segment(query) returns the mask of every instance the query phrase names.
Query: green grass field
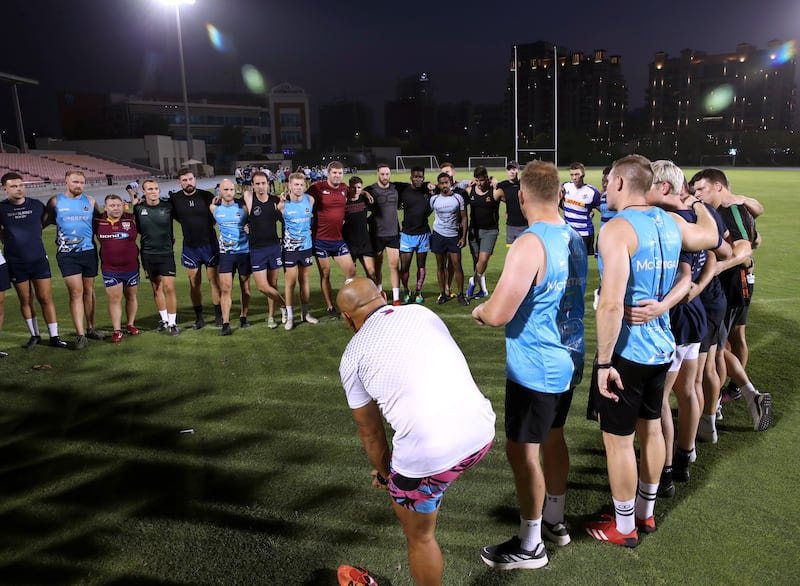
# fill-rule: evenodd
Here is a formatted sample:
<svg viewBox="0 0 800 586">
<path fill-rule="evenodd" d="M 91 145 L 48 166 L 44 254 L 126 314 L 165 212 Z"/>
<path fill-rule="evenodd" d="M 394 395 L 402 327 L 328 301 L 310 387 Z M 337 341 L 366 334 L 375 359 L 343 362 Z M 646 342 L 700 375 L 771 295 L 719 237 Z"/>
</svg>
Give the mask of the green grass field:
<svg viewBox="0 0 800 586">
<path fill-rule="evenodd" d="M 87 350 L 19 349 L 28 338 L 13 291 L 7 292 L 1 349 L 11 352 L 0 368 L 0 583 L 123 585 L 172 584 L 336 584 L 335 569 L 341 563 L 367 566 L 382 586 L 410 584 L 404 539 L 385 492 L 370 488 L 370 471 L 338 379 L 338 361 L 351 334 L 341 320 L 301 325 L 291 332 L 265 328 L 266 300 L 254 294 L 250 320 L 256 326 L 222 339 L 212 326 L 173 338 L 150 331 L 122 343 L 92 342 Z M 456 302 L 436 307 L 435 258 L 429 258 L 425 304 L 441 315 L 467 357 L 476 381 L 492 402 L 498 417 L 497 442 L 487 458 L 446 492 L 437 534 L 445 557 L 445 585 L 586 584 L 800 584 L 798 490 L 800 471 L 795 433 L 800 427 L 799 375 L 800 263 L 793 248 L 798 224 L 795 203 L 799 172 L 732 170 L 732 191 L 758 197 L 767 208 L 758 225 L 764 243 L 756 254 L 756 291 L 749 319 L 750 375 L 757 387 L 774 394 L 775 427 L 763 433 L 753 433 L 743 400 L 725 407 L 718 445 L 699 444 L 690 484 L 678 487 L 677 498 L 656 503 L 657 533 L 643 538 L 638 548 L 629 550 L 593 541 L 581 531 L 580 523 L 611 505 L 599 428 L 584 419 L 588 382 L 577 389 L 566 433 L 572 456 L 567 508 L 574 543 L 560 550 L 548 545 L 549 565 L 541 570 L 498 572 L 482 564 L 479 547 L 507 539 L 516 529 L 518 518 L 512 480 L 503 449 L 504 340 L 502 330 L 479 328 Z M 140 288 L 138 325 L 151 331 L 158 320 L 146 280 Z M 591 291 L 597 284 L 596 261 L 591 260 L 587 303 L 587 357 L 590 362 L 595 346 Z M 62 280 L 53 278 L 62 336 L 74 339 Z M 188 326 L 193 320 L 183 269 L 179 270 L 179 323 Z M 102 282 L 97 283 L 99 327 L 110 328 Z M 487 279 L 492 286 L 501 270 L 506 247 L 498 246 Z M 314 271 L 311 309 L 321 318 L 323 303 Z M 588 172 L 587 181 L 599 186 L 599 169 Z M 333 281 L 338 289 L 342 275 L 335 270 Z M 360 173 L 370 183 L 375 173 Z"/>
</svg>

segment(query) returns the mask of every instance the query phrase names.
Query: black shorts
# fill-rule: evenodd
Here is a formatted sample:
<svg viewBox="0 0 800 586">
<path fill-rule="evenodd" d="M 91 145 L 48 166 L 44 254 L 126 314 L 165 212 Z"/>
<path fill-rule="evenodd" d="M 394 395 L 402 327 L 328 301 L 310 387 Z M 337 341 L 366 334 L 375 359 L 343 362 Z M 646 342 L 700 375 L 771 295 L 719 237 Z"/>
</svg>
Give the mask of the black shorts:
<svg viewBox="0 0 800 586">
<path fill-rule="evenodd" d="M 174 254 L 142 254 L 142 266 L 146 276 L 150 280 L 159 277 L 176 277 L 176 266 Z"/>
<path fill-rule="evenodd" d="M 0 265 L 0 293 L 10 289 L 11 285 L 8 268 L 8 263 L 3 263 L 5 264 Z"/>
<path fill-rule="evenodd" d="M 77 252 L 61 252 L 57 253 L 57 262 L 63 277 L 67 277 L 80 274 L 83 278 L 95 278 L 98 274 L 98 261 L 96 249 Z"/>
<path fill-rule="evenodd" d="M 582 240 L 583 240 L 586 247 L 588 257 L 594 255 L 594 234 L 586 236 L 581 236 Z"/>
<path fill-rule="evenodd" d="M 505 430 L 507 438 L 518 443 L 529 443 L 540 444 L 545 441 L 550 430 L 564 426 L 571 403 L 574 389 L 561 393 L 545 393 L 529 389 L 513 381 L 507 379 L 506 384 L 505 407 Z"/>
<path fill-rule="evenodd" d="M 431 251 L 435 254 L 440 256 L 450 253 L 460 253 L 462 249 L 458 246 L 459 236 L 446 237 L 434 231 L 431 233 L 430 245 Z"/>
<path fill-rule="evenodd" d="M 620 390 L 613 386 L 612 390 L 618 394 L 620 400 L 616 402 L 602 396 L 598 396 L 598 409 L 600 416 L 600 426 L 602 431 L 615 435 L 624 436 L 634 433 L 637 419 L 654 420 L 660 419 L 663 397 L 665 378 L 671 363 L 659 365 L 642 365 L 615 355 L 612 360 L 625 388 Z"/>
<path fill-rule="evenodd" d="M 386 248 L 400 249 L 400 238 L 399 233 L 396 235 L 388 237 L 371 236 L 373 250 L 375 254 L 382 252 Z"/>
<path fill-rule="evenodd" d="M 700 353 L 707 353 L 712 345 L 719 347 L 724 343 L 722 323 L 726 312 L 723 309 L 713 310 L 706 308 L 707 324 L 705 337 L 701 340 Z"/>
<path fill-rule="evenodd" d="M 744 305 L 737 320 L 732 324 L 735 326 L 745 326 L 747 322 L 747 318 L 750 305 L 750 301 L 745 305 Z M 754 282 L 748 282 L 748 300 L 752 300 L 753 295 L 754 291 Z"/>
</svg>

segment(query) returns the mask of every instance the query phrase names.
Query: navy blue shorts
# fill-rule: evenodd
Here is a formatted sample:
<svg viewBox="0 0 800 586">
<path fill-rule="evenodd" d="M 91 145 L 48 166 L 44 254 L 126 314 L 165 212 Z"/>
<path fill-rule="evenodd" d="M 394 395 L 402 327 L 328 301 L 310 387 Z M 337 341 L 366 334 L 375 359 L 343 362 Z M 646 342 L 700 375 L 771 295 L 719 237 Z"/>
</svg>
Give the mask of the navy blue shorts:
<svg viewBox="0 0 800 586">
<path fill-rule="evenodd" d="M 431 235 L 430 244 L 431 251 L 435 254 L 442 255 L 449 253 L 460 253 L 461 249 L 458 245 L 459 240 L 459 236 L 446 237 L 441 235 L 434 231 Z"/>
<path fill-rule="evenodd" d="M 63 277 L 67 277 L 75 275 L 80 275 L 85 278 L 95 278 L 98 274 L 98 260 L 96 250 L 91 250 L 76 252 L 61 252 L 57 253 L 57 262 Z"/>
<path fill-rule="evenodd" d="M 48 257 L 45 256 L 37 260 L 29 263 L 20 263 L 8 262 L 8 272 L 12 283 L 21 283 L 32 280 L 47 279 L 51 278 L 51 271 Z"/>
<path fill-rule="evenodd" d="M 312 266 L 313 262 L 313 253 L 312 249 L 304 249 L 306 250 L 290 251 L 284 251 L 283 262 L 284 268 L 292 268 L 297 266 L 308 267 Z"/>
<path fill-rule="evenodd" d="M 336 257 L 351 254 L 347 243 L 343 240 L 330 240 L 314 239 L 314 251 L 316 256 L 320 258 Z"/>
<path fill-rule="evenodd" d="M 0 291 L 5 291 L 11 288 L 8 267 L 7 263 L 3 263 L 5 264 L 0 265 Z"/>
<path fill-rule="evenodd" d="M 251 248 L 249 252 L 252 272 L 257 272 L 265 270 L 276 270 L 283 267 L 282 249 L 280 244 L 274 244 L 276 245 L 264 247 Z"/>
<path fill-rule="evenodd" d="M 249 253 L 224 253 L 219 255 L 219 273 L 225 274 L 238 272 L 239 275 L 243 277 L 250 275 L 252 271 Z"/>
<path fill-rule="evenodd" d="M 139 286 L 140 274 L 138 270 L 137 271 L 127 272 L 117 272 L 103 273 L 103 281 L 106 288 L 112 287 L 120 284 L 126 287 Z"/>
<path fill-rule="evenodd" d="M 199 269 L 201 265 L 205 264 L 209 269 L 217 266 L 219 262 L 219 249 L 217 243 L 205 245 L 200 247 L 190 247 L 184 246 L 182 250 L 181 262 L 184 267 L 191 269 Z"/>
</svg>

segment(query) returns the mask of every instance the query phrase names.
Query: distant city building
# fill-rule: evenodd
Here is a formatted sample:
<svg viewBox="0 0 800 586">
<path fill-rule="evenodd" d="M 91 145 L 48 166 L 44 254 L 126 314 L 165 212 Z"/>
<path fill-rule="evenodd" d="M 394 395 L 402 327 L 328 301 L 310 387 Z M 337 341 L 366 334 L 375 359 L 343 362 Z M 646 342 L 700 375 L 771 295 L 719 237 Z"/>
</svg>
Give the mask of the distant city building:
<svg viewBox="0 0 800 586">
<path fill-rule="evenodd" d="M 189 115 L 193 138 L 205 142 L 208 156 L 213 159 L 222 154 L 234 155 L 240 153 L 253 155 L 292 152 L 311 148 L 309 97 L 302 89 L 287 83 L 276 85 L 267 96 L 254 96 L 250 94 L 206 94 L 189 96 Z M 64 93 L 59 96 L 59 106 L 64 136 L 67 140 L 111 138 L 140 138 L 147 134 L 168 135 L 179 141 L 185 141 L 186 133 L 183 100 L 177 96 L 129 96 L 121 94 L 86 94 Z M 230 149 L 238 152 L 226 153 Z"/>
<path fill-rule="evenodd" d="M 396 94 L 395 99 L 386 101 L 384 110 L 385 118 L 385 130 L 387 138 L 404 139 L 415 138 L 419 139 L 432 136 L 435 131 L 435 113 L 434 100 L 430 76 L 425 72 L 401 79 L 396 86 Z"/>
<path fill-rule="evenodd" d="M 766 51 L 745 43 L 737 45 L 736 52 L 712 55 L 697 50 L 685 49 L 676 57 L 671 57 L 665 52 L 656 52 L 654 61 L 649 65 L 649 80 L 646 106 L 648 114 L 649 131 L 654 135 L 675 133 L 689 127 L 699 125 L 709 135 L 713 134 L 724 141 L 748 131 L 792 130 L 795 94 L 795 57 L 783 58 L 781 54 L 782 41 L 770 41 Z"/>
<path fill-rule="evenodd" d="M 590 55 L 560 47 L 557 49 L 558 109 L 558 130 L 574 130 L 584 132 L 593 138 L 610 140 L 624 135 L 627 104 L 627 89 L 621 67 L 621 56 L 608 54 L 605 49 L 597 49 Z M 512 47 L 506 96 L 506 109 L 511 129 L 514 124 L 514 77 L 516 69 L 518 94 L 516 111 L 521 144 L 531 143 L 538 133 L 554 134 L 555 98 L 554 84 L 556 77 L 554 66 L 554 44 L 539 41 L 517 46 L 517 61 L 514 63 L 514 52 Z"/>
<path fill-rule="evenodd" d="M 369 106 L 362 102 L 341 99 L 333 102 L 321 105 L 319 111 L 320 139 L 322 149 L 330 149 L 338 145 L 343 146 L 362 143 L 366 140 L 370 140 L 374 136 L 373 111 Z"/>
</svg>

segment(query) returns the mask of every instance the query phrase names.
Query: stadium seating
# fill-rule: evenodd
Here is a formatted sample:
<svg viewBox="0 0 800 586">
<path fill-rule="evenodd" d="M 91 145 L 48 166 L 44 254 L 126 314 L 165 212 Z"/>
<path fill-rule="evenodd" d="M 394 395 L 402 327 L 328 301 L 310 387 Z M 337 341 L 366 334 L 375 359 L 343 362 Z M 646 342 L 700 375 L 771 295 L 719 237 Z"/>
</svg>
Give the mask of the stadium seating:
<svg viewBox="0 0 800 586">
<path fill-rule="evenodd" d="M 142 170 L 87 155 L 80 155 L 69 152 L 59 153 L 49 152 L 45 154 L 20 154 L 0 153 L 0 175 L 11 170 L 21 174 L 26 185 L 32 187 L 53 183 L 63 182 L 65 174 L 69 169 L 80 169 L 85 173 L 87 182 L 98 182 L 105 181 L 107 175 L 112 175 L 115 181 L 127 181 L 147 177 L 148 173 Z"/>
</svg>

